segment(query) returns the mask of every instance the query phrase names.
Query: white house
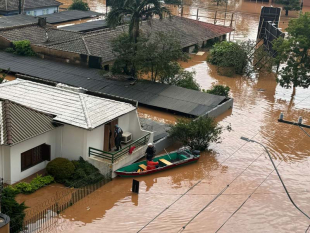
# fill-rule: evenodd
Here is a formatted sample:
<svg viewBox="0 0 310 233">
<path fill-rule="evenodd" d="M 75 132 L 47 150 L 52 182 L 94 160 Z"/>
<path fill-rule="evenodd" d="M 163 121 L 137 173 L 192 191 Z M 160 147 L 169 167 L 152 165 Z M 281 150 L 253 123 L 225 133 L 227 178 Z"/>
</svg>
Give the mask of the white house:
<svg viewBox="0 0 310 233">
<path fill-rule="evenodd" d="M 47 162 L 57 157 L 63 157 L 72 160 L 77 160 L 80 156 L 89 161 L 104 172 L 109 167 L 113 171 L 120 167 L 133 162 L 143 156 L 146 144 L 153 140 L 153 135 L 149 132 L 141 129 L 135 106 L 131 104 L 86 94 L 86 90 L 81 88 L 75 88 L 60 84 L 54 86 L 18 79 L 0 85 L 0 176 L 4 178 L 5 183 L 11 184 L 19 181 L 45 168 Z M 119 125 L 127 136 L 128 143 L 123 145 L 123 150 L 113 153 L 114 143 L 114 124 Z M 137 148 L 129 155 L 129 149 L 133 146 Z"/>
<path fill-rule="evenodd" d="M 24 14 L 35 16 L 50 14 L 54 13 L 59 12 L 59 7 L 62 3 L 59 2 L 55 0 L 22 0 L 21 11 Z M 0 0 L 0 15 L 8 16 L 9 15 L 14 15 L 19 14 L 19 0 Z"/>
</svg>

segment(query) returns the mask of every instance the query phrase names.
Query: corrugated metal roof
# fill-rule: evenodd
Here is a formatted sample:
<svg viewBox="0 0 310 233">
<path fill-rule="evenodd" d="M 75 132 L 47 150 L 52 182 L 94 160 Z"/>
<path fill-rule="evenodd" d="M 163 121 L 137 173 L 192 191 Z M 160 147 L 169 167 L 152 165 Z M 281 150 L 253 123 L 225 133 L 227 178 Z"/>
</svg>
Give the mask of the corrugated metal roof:
<svg viewBox="0 0 310 233">
<path fill-rule="evenodd" d="M 95 21 L 94 21 L 78 24 L 70 26 L 62 27 L 61 29 L 70 31 L 79 32 L 87 32 L 100 29 L 107 28 L 108 26 L 106 20 L 97 20 Z"/>
<path fill-rule="evenodd" d="M 11 101 L 5 100 L 0 100 L 0 145 L 13 145 L 42 134 L 51 130 L 55 128 L 52 123 L 54 116 L 43 113 L 34 110 L 24 106 Z"/>
<path fill-rule="evenodd" d="M 33 9 L 45 7 L 58 6 L 62 5 L 63 4 L 55 0 L 25 0 L 23 8 L 26 9 Z M 6 0 L 0 0 L 0 10 L 5 11 L 17 11 L 19 6 L 19 0 L 10 0 L 4 1 Z"/>
<path fill-rule="evenodd" d="M 103 98 L 93 96 L 78 92 L 78 90 L 62 85 L 56 87 L 19 79 L 18 79 L 0 85 L 0 98 L 5 98 L 36 110 L 55 115 L 55 120 L 64 123 L 87 129 L 93 129 L 103 124 L 129 112 L 134 110 L 136 108 L 130 104 Z"/>
<path fill-rule="evenodd" d="M 42 17 L 46 17 L 47 23 L 54 24 L 65 22 L 82 19 L 87 18 L 91 18 L 103 15 L 104 14 L 92 11 L 87 11 L 73 10 L 69 10 L 67 11 L 63 11 L 56 13 L 45 15 Z"/>
<path fill-rule="evenodd" d="M 220 104 L 226 97 L 213 95 L 201 92 L 165 84 L 155 83 L 147 81 L 141 81 L 134 84 L 136 85 L 130 85 L 131 81 L 120 81 L 103 78 L 100 74 L 100 70 L 88 68 L 47 60 L 31 57 L 26 57 L 0 52 L 0 69 L 7 70 L 8 68 L 15 73 L 25 74 L 30 76 L 52 81 L 58 83 L 64 83 L 73 86 L 82 87 L 90 91 L 102 93 L 134 100 L 140 103 L 148 106 L 171 110 L 177 112 L 197 116 L 202 115 Z"/>
</svg>

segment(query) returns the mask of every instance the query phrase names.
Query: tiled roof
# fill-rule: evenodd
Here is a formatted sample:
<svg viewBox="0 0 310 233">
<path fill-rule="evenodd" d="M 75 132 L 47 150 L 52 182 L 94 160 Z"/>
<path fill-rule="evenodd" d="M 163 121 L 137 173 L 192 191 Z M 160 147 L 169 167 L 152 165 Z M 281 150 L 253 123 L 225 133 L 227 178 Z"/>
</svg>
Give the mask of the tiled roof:
<svg viewBox="0 0 310 233">
<path fill-rule="evenodd" d="M 15 41 L 25 40 L 29 40 L 31 44 L 46 44 L 54 42 L 58 43 L 74 39 L 81 38 L 82 34 L 76 32 L 72 32 L 63 30 L 56 29 L 50 26 L 42 27 L 41 27 L 37 25 L 30 25 L 32 26 L 27 26 L 16 28 L 15 28 L 0 30 L 0 36 L 12 42 Z"/>
<path fill-rule="evenodd" d="M 0 29 L 6 28 L 10 28 L 12 27 L 29 25 L 36 24 L 38 23 L 38 19 L 32 16 L 26 15 L 22 15 L 23 14 L 19 15 L 9 16 L 0 17 Z"/>
<path fill-rule="evenodd" d="M 19 79 L 13 81 L 7 82 L 0 85 L 0 98 L 4 98 L 26 106 L 36 110 L 50 114 L 55 115 L 54 120 L 60 122 L 90 130 L 129 112 L 130 112 L 136 109 L 133 105 L 121 102 L 85 94 L 80 92 L 82 88 L 73 88 L 59 83 L 56 87 L 33 82 Z"/>
<path fill-rule="evenodd" d="M 46 7 L 58 6 L 63 4 L 55 0 L 26 0 L 25 2 L 24 9 L 32 9 Z M 17 11 L 19 6 L 19 0 L 0 0 L 0 10 L 5 11 Z"/>
<path fill-rule="evenodd" d="M 185 18 L 183 18 L 176 16 L 175 16 L 161 20 L 157 19 L 153 19 L 150 24 L 147 22 L 143 22 L 140 28 L 143 32 L 148 34 L 160 31 L 163 32 L 175 32 L 180 40 L 182 47 L 186 47 L 223 35 L 232 31 L 232 29 L 228 27 L 220 26 Z M 122 33 L 128 30 L 127 26 L 120 26 L 113 30 L 104 30 L 94 31 L 83 36 L 83 38 L 78 38 L 79 42 L 75 42 L 76 46 L 71 46 L 71 42 L 64 42 L 64 44 L 59 43 L 55 44 L 43 45 L 54 49 L 67 51 L 75 53 L 81 53 L 84 49 L 85 43 L 91 55 L 101 57 L 103 62 L 113 61 L 116 58 L 112 51 L 111 40 L 115 38 Z"/>
<path fill-rule="evenodd" d="M 13 145 L 52 130 L 56 127 L 52 125 L 53 117 L 54 116 L 39 112 L 24 106 L 8 100 L 0 100 L 0 145 Z"/>
</svg>

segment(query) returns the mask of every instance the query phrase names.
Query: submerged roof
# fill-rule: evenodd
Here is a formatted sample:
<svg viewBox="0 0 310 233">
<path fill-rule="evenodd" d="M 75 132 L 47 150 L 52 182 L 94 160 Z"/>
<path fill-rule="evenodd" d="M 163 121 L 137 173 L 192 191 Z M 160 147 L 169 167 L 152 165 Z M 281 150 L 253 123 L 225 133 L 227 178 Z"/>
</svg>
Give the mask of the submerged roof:
<svg viewBox="0 0 310 233">
<path fill-rule="evenodd" d="M 233 29 L 228 27 L 211 24 L 177 16 L 174 16 L 170 18 L 158 19 L 154 19 L 150 22 L 146 21 L 142 22 L 140 28 L 144 33 L 153 35 L 156 32 L 175 32 L 180 41 L 183 48 L 223 35 L 232 31 Z M 72 40 L 67 42 L 50 44 L 42 44 L 39 46 L 45 46 L 53 49 L 67 51 L 75 53 L 96 56 L 102 58 L 102 62 L 108 62 L 116 59 L 115 55 L 112 51 L 111 41 L 124 32 L 128 31 L 127 26 L 119 26 L 113 30 L 109 29 L 105 29 L 91 32 L 75 40 L 75 46 L 70 46 L 73 42 Z"/>
<path fill-rule="evenodd" d="M 39 112 L 25 106 L 16 103 L 8 100 L 0 100 L 0 145 L 13 145 L 52 130 L 56 127 L 52 125 L 53 117 L 54 116 Z"/>
<path fill-rule="evenodd" d="M 134 85 L 131 85 L 131 81 L 120 81 L 103 78 L 98 69 L 94 69 L 71 65 L 59 62 L 30 57 L 26 57 L 0 52 L 0 69 L 7 70 L 10 68 L 11 72 L 23 74 L 58 83 L 63 83 L 77 87 L 82 87 L 91 92 L 95 92 L 102 93 L 134 100 L 147 106 L 171 110 L 177 112 L 197 116 L 202 115 L 219 105 L 221 102 L 225 101 L 225 97 L 214 95 L 192 90 L 165 84 L 155 83 L 148 81 L 138 82 Z"/>
<path fill-rule="evenodd" d="M 87 32 L 100 29 L 107 28 L 108 26 L 106 20 L 95 20 L 97 21 L 93 21 L 79 24 L 63 27 L 61 27 L 61 29 L 70 31 L 79 32 Z"/>
<path fill-rule="evenodd" d="M 103 98 L 93 96 L 82 93 L 80 88 L 74 88 L 63 85 L 59 85 L 56 87 L 19 79 L 13 81 L 7 82 L 0 85 L 0 98 L 4 98 L 26 106 L 38 111 L 41 111 L 55 116 L 54 120 L 57 121 L 86 129 L 93 129 L 103 124 L 129 112 L 133 111 L 136 108 L 130 104 Z"/>
<path fill-rule="evenodd" d="M 82 19 L 96 17 L 104 14 L 92 11 L 87 11 L 73 10 L 69 10 L 67 11 L 63 11 L 55 13 L 42 16 L 40 17 L 46 17 L 47 23 L 54 24 L 65 22 Z"/>
<path fill-rule="evenodd" d="M 25 2 L 24 9 L 33 9 L 45 7 L 59 6 L 63 4 L 55 0 L 26 0 Z M 19 6 L 19 0 L 0 0 L 0 10 L 5 11 L 17 11 Z"/>
</svg>

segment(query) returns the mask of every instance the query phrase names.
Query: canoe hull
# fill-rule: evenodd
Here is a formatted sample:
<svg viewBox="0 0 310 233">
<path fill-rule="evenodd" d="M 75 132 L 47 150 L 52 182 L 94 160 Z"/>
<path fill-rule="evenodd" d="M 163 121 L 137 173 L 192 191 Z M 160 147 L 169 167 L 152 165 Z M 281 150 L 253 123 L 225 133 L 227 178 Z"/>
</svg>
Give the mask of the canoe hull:
<svg viewBox="0 0 310 233">
<path fill-rule="evenodd" d="M 180 162 L 174 163 L 168 166 L 158 168 L 153 170 L 149 170 L 140 172 L 131 172 L 115 171 L 116 174 L 121 177 L 138 177 L 147 175 L 156 173 L 170 169 L 185 165 L 197 162 L 198 161 L 200 156 L 196 156 L 198 157 L 195 157 L 181 161 Z"/>
</svg>

